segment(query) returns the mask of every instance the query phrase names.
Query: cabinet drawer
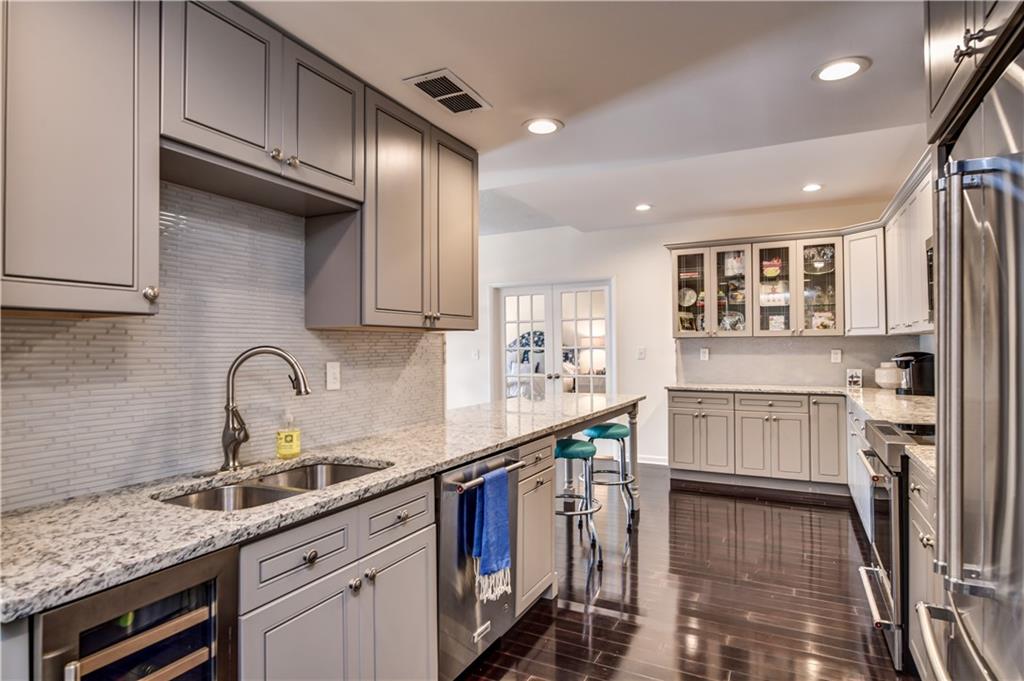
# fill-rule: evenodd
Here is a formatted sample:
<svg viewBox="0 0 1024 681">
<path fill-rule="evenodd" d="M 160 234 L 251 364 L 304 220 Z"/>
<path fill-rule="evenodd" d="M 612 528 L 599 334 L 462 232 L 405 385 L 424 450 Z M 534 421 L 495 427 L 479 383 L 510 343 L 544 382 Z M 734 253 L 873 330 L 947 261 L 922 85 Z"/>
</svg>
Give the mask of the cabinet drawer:
<svg viewBox="0 0 1024 681">
<path fill-rule="evenodd" d="M 358 542 L 360 554 L 365 555 L 415 532 L 433 523 L 435 515 L 433 488 L 433 480 L 428 480 L 367 502 L 358 507 L 359 517 L 359 535 Z"/>
<path fill-rule="evenodd" d="M 544 438 L 544 439 L 526 444 L 518 449 L 518 461 L 527 461 L 528 465 L 519 470 L 519 480 L 524 480 L 533 475 L 552 466 L 554 461 L 554 438 Z"/>
<path fill-rule="evenodd" d="M 240 611 L 244 613 L 326 575 L 358 558 L 355 530 L 357 509 L 345 510 L 242 547 L 240 551 Z"/>
<path fill-rule="evenodd" d="M 694 408 L 699 407 L 704 408 L 725 409 L 729 409 L 733 408 L 734 398 L 733 394 L 727 393 L 695 392 L 685 392 L 671 391 L 669 398 L 669 406 L 679 408 Z"/>
<path fill-rule="evenodd" d="M 808 397 L 804 395 L 766 394 L 739 394 L 736 398 L 736 406 L 737 410 L 780 412 L 808 412 Z"/>
<path fill-rule="evenodd" d="M 909 482 L 909 496 L 911 505 L 930 523 L 934 524 L 936 520 L 936 484 L 931 472 L 912 457 L 908 457 L 910 461 Z"/>
</svg>

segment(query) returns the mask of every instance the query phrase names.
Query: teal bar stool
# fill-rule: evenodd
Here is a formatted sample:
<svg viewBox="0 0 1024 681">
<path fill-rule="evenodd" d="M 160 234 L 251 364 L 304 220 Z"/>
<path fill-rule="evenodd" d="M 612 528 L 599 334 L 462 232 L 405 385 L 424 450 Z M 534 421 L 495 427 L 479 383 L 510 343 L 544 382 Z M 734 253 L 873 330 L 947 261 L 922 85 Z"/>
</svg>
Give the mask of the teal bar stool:
<svg viewBox="0 0 1024 681">
<path fill-rule="evenodd" d="M 618 442 L 618 457 L 616 469 L 604 469 L 592 470 L 593 479 L 592 484 L 618 487 L 619 491 L 628 514 L 627 527 L 627 533 L 632 532 L 633 526 L 633 519 L 636 512 L 632 485 L 635 480 L 627 453 L 626 442 L 630 435 L 630 428 L 626 425 L 610 422 L 596 425 L 584 430 L 583 434 L 592 443 L 596 440 L 612 440 Z"/>
<path fill-rule="evenodd" d="M 596 550 L 597 558 L 597 569 L 603 569 L 603 555 L 596 528 L 593 521 L 593 515 L 603 507 L 595 498 L 593 484 L 593 460 L 597 450 L 596 446 L 591 442 L 570 438 L 557 440 L 555 448 L 555 459 L 564 461 L 568 480 L 572 480 L 572 463 L 576 460 L 582 461 L 583 494 L 563 492 L 555 495 L 557 499 L 570 499 L 575 502 L 572 510 L 556 509 L 555 515 L 578 518 L 581 522 L 585 517 L 592 550 Z"/>
</svg>

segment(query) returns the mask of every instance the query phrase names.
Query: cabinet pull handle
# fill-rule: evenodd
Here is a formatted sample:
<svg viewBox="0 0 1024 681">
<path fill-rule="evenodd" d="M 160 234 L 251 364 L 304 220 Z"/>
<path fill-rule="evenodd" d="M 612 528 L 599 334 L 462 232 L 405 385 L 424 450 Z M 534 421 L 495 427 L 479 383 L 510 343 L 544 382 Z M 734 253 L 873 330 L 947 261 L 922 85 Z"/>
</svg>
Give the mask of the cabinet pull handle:
<svg viewBox="0 0 1024 681">
<path fill-rule="evenodd" d="M 282 150 L 278 147 L 274 147 L 269 153 L 270 156 L 273 160 L 280 161 L 284 158 Z"/>
<path fill-rule="evenodd" d="M 293 168 L 297 168 L 301 166 L 301 161 L 297 155 L 292 155 L 286 161 L 287 165 Z"/>
<path fill-rule="evenodd" d="M 922 485 L 915 483 L 910 483 L 909 487 L 909 491 L 913 493 L 922 494 Z"/>
<path fill-rule="evenodd" d="M 441 313 L 434 313 L 433 318 L 433 319 L 438 320 L 440 320 L 442 317 Z"/>
<path fill-rule="evenodd" d="M 773 401 L 768 401 L 768 406 L 771 407 L 773 406 Z"/>
<path fill-rule="evenodd" d="M 160 292 L 159 287 L 153 286 L 146 286 L 142 291 L 143 296 L 146 300 L 150 302 L 154 302 L 158 299 Z"/>
<path fill-rule="evenodd" d="M 818 404 L 818 400 L 816 399 L 812 399 L 811 402 L 812 405 L 816 405 Z"/>
<path fill-rule="evenodd" d="M 699 398 L 695 401 L 699 404 L 702 404 L 702 400 L 703 399 Z"/>
<path fill-rule="evenodd" d="M 958 64 L 965 59 L 974 55 L 979 51 L 973 47 L 962 47 L 958 44 L 954 50 L 954 62 Z"/>
<path fill-rule="evenodd" d="M 535 482 L 535 486 L 538 487 L 542 486 L 545 482 L 546 481 L 542 479 L 544 478 L 538 478 Z"/>
<path fill-rule="evenodd" d="M 396 517 L 399 522 L 404 522 L 408 520 L 410 516 L 409 510 L 405 509 L 400 512 Z"/>
<path fill-rule="evenodd" d="M 370 582 L 374 582 L 378 573 L 377 568 L 371 568 L 366 570 L 364 574 L 365 578 Z"/>
<path fill-rule="evenodd" d="M 319 556 L 318 551 L 314 549 L 310 549 L 303 557 L 303 562 L 306 564 L 311 566 L 315 564 Z"/>
<path fill-rule="evenodd" d="M 918 539 L 921 544 L 924 548 L 930 548 L 935 545 L 934 538 L 930 535 L 923 533 L 919 533 Z"/>
<path fill-rule="evenodd" d="M 361 588 L 362 582 L 361 578 L 357 578 L 351 579 L 348 585 L 349 589 L 354 592 L 358 592 Z"/>
<path fill-rule="evenodd" d="M 554 375 L 551 373 L 547 373 L 545 377 L 546 379 L 550 379 L 549 380 L 554 378 Z"/>
</svg>

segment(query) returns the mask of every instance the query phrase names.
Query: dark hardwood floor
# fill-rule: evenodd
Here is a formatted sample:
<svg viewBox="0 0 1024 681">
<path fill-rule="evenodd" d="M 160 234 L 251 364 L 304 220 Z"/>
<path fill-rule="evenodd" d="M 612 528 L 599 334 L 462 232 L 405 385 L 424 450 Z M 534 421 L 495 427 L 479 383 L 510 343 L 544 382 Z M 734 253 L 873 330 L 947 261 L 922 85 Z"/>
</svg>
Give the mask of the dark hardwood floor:
<svg viewBox="0 0 1024 681">
<path fill-rule="evenodd" d="M 863 539 L 858 539 L 854 520 L 847 509 L 671 490 L 666 469 L 647 466 L 642 469 L 641 515 L 631 543 L 627 547 L 622 503 L 599 487 L 605 505 L 596 520 L 605 551 L 603 572 L 588 567 L 589 548 L 569 520 L 558 519 L 559 597 L 554 601 L 542 600 L 468 670 L 464 679 L 568 680 L 663 679 L 734 681 L 896 679 L 882 635 L 872 628 L 856 570 L 862 563 Z"/>
</svg>

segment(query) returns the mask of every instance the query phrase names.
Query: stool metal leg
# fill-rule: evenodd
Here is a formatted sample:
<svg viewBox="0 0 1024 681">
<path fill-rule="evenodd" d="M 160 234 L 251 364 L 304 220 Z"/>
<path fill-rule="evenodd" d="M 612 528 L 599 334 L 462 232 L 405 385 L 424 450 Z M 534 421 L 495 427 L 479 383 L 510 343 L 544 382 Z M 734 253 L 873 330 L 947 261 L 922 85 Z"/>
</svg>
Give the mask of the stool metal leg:
<svg viewBox="0 0 1024 681">
<path fill-rule="evenodd" d="M 586 503 L 588 507 L 594 507 L 593 459 L 586 459 L 583 466 L 585 475 L 584 488 L 584 495 L 586 499 Z M 597 558 L 597 566 L 598 570 L 603 569 L 603 552 L 599 542 L 599 538 L 595 524 L 593 520 L 593 514 L 589 514 L 587 518 L 588 531 L 590 536 L 591 549 L 596 550 Z"/>
<path fill-rule="evenodd" d="M 631 483 L 620 486 L 620 492 L 623 492 L 623 500 L 626 505 L 629 516 L 628 522 L 631 527 L 636 505 Z M 621 480 L 628 480 L 631 476 L 631 474 L 625 439 L 619 440 L 620 456 L 619 460 L 620 464 Z"/>
</svg>

